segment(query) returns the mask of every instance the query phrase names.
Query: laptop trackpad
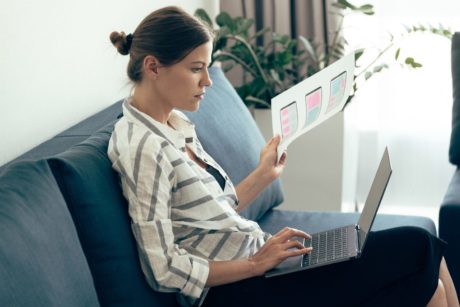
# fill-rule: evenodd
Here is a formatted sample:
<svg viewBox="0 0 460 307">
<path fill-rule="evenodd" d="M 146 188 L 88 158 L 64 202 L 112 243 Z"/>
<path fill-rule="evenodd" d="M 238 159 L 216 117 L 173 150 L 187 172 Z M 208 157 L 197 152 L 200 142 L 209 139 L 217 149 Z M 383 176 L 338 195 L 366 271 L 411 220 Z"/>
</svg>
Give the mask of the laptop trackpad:
<svg viewBox="0 0 460 307">
<path fill-rule="evenodd" d="M 302 255 L 299 256 L 291 257 L 287 259 L 271 270 L 266 273 L 266 277 L 274 276 L 294 271 L 299 270 L 301 266 Z"/>
</svg>

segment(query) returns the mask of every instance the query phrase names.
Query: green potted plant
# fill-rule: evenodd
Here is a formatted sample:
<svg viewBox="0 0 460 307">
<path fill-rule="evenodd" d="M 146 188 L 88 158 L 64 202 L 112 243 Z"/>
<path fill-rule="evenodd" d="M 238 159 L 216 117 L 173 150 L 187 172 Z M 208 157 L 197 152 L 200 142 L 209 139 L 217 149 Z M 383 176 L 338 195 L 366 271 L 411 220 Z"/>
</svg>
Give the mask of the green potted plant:
<svg viewBox="0 0 460 307">
<path fill-rule="evenodd" d="M 333 10 L 329 13 L 338 15 L 339 21 L 336 28 L 331 32 L 331 41 L 326 48 L 320 48 L 303 36 L 299 36 L 297 39 L 275 33 L 269 28 L 265 28 L 257 32 L 254 31 L 254 20 L 240 16 L 234 17 L 225 12 L 221 12 L 215 19 L 215 23 L 219 26 L 216 30 L 217 37 L 213 51 L 212 60 L 221 62 L 225 73 L 236 66 L 240 66 L 244 73 L 244 84 L 235 87 L 238 93 L 248 107 L 269 108 L 271 98 L 317 72 L 343 56 L 345 51 L 346 43 L 342 36 L 343 20 L 346 14 L 355 14 L 374 15 L 374 5 L 368 4 L 357 6 L 345 0 L 339 0 L 333 4 Z M 359 87 L 375 74 L 389 67 L 389 63 L 380 61 L 387 52 L 394 52 L 394 62 L 415 69 L 423 66 L 410 56 L 401 59 L 401 48 L 397 48 L 397 42 L 401 40 L 391 35 L 388 42 L 370 62 L 360 63 L 359 58 L 367 52 L 366 48 L 355 50 L 356 70 L 353 89 L 348 101 L 352 99 Z M 426 32 L 451 38 L 453 34 L 450 30 L 434 26 L 415 25 L 406 27 L 403 37 L 416 32 Z M 215 28 L 215 26 L 208 14 L 202 9 L 198 9 L 194 14 Z M 271 38 L 263 47 L 256 44 L 257 37 L 268 34 Z"/>
</svg>

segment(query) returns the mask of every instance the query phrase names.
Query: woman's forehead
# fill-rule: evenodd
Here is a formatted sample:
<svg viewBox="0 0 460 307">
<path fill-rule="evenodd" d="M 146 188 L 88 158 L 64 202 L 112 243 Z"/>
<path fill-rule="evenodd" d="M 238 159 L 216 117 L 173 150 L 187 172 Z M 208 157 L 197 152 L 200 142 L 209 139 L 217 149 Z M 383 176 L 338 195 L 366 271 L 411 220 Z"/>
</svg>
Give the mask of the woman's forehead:
<svg viewBox="0 0 460 307">
<path fill-rule="evenodd" d="M 211 41 L 201 45 L 192 50 L 183 60 L 189 63 L 202 63 L 206 65 L 210 63 L 211 59 L 212 49 L 212 45 Z"/>
</svg>

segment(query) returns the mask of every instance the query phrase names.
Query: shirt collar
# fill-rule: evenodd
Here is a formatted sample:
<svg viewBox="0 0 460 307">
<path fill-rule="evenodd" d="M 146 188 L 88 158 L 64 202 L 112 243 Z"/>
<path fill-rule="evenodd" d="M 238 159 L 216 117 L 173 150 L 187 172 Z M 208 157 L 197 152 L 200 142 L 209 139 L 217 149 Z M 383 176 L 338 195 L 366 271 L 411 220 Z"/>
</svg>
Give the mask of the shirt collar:
<svg viewBox="0 0 460 307">
<path fill-rule="evenodd" d="M 184 114 L 177 110 L 173 110 L 170 115 L 169 122 L 175 129 L 157 121 L 148 115 L 134 107 L 131 103 L 131 98 L 126 98 L 123 104 L 123 113 L 127 120 L 131 122 L 143 125 L 154 133 L 166 139 L 176 147 L 185 152 L 185 147 L 186 143 L 195 153 L 196 149 L 196 133 L 194 124 L 189 121 Z"/>
</svg>

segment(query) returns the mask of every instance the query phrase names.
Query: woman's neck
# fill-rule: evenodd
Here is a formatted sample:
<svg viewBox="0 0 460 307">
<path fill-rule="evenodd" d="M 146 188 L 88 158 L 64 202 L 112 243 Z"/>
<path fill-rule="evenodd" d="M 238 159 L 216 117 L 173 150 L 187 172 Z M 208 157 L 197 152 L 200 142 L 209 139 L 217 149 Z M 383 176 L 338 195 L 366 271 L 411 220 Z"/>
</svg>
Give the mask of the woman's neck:
<svg viewBox="0 0 460 307">
<path fill-rule="evenodd" d="M 135 87 L 134 92 L 131 98 L 131 103 L 135 108 L 151 117 L 155 120 L 166 125 L 172 111 L 172 108 L 166 104 L 159 101 L 153 90 L 151 88 L 147 88 L 143 83 Z"/>
</svg>

